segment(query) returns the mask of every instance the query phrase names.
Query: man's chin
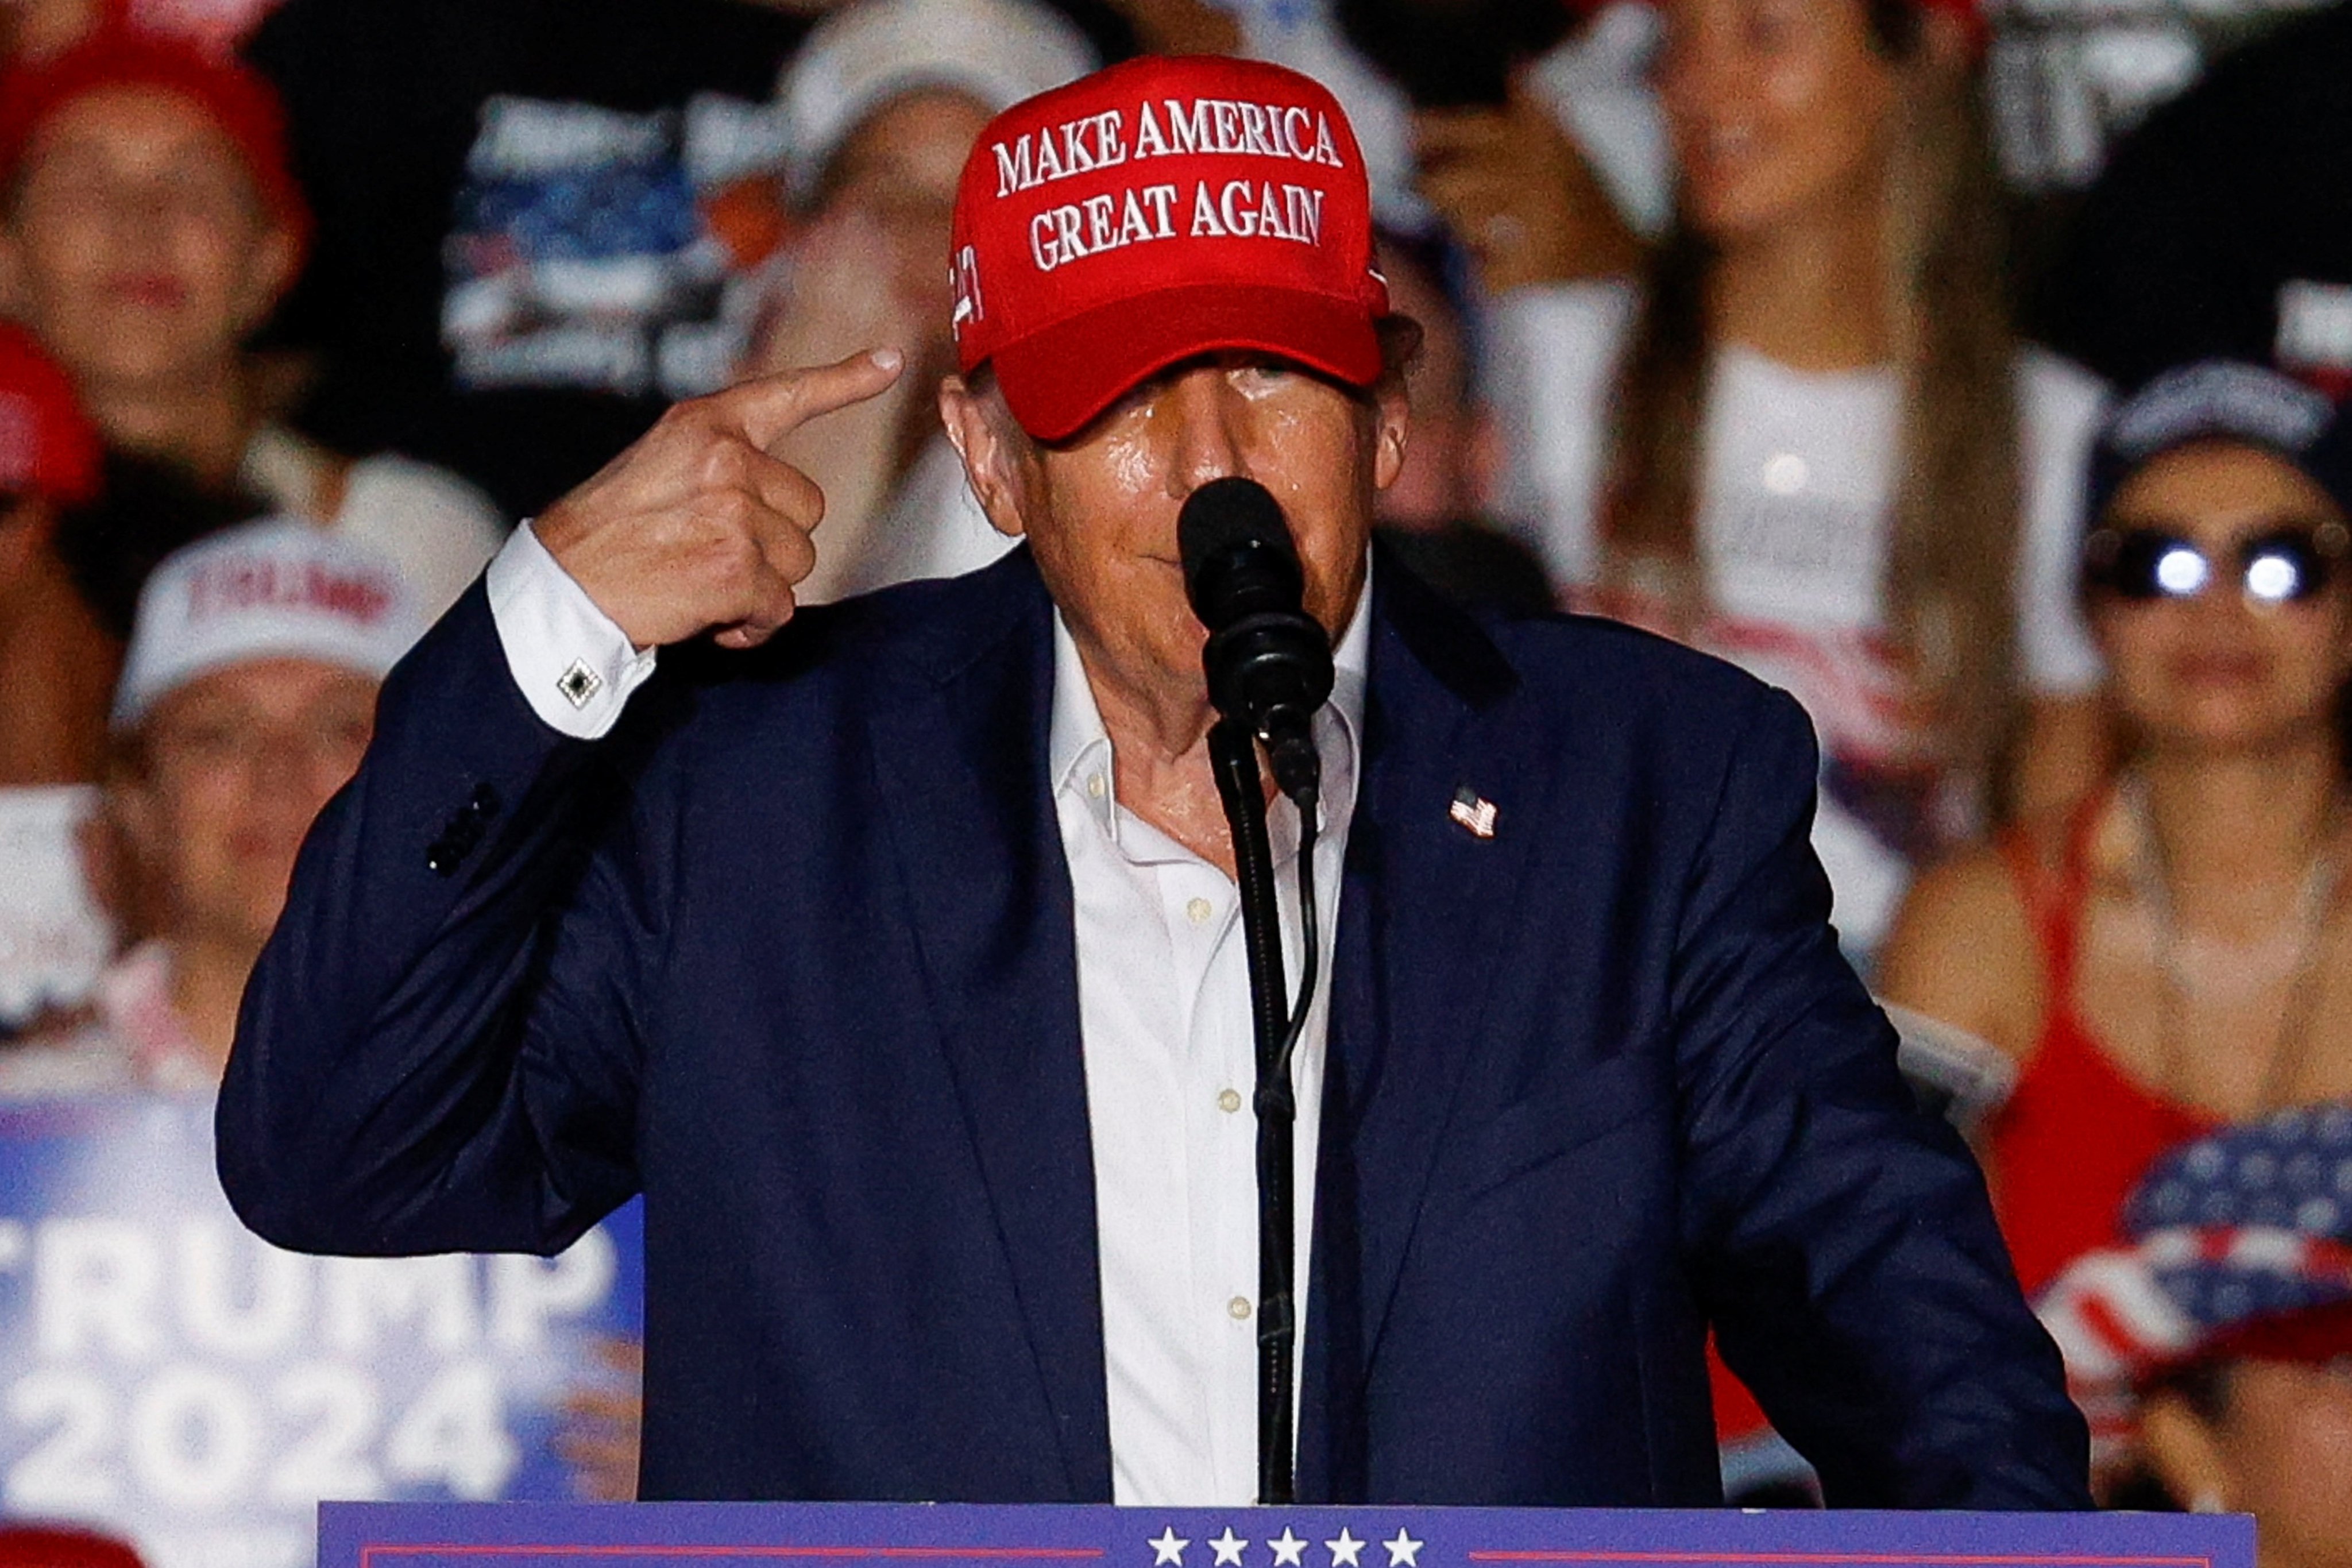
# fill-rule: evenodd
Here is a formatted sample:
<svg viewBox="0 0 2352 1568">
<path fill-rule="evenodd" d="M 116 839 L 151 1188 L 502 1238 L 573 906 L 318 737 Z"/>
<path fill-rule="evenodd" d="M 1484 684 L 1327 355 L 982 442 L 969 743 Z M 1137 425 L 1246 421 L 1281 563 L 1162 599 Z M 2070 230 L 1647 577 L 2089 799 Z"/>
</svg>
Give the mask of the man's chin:
<svg viewBox="0 0 2352 1568">
<path fill-rule="evenodd" d="M 1358 611 L 1360 602 L 1368 586 L 1368 576 L 1360 565 L 1361 554 L 1358 554 L 1358 565 L 1341 580 L 1330 584 L 1310 583 L 1306 605 L 1309 614 L 1324 627 L 1335 647 L 1344 636 Z"/>
</svg>

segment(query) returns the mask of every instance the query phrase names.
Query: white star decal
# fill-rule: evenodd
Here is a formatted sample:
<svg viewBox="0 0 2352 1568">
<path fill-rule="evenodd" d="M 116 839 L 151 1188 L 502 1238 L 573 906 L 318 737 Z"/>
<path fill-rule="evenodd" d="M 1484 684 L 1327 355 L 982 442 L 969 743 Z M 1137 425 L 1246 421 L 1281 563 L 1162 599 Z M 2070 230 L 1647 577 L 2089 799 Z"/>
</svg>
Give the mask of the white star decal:
<svg viewBox="0 0 2352 1568">
<path fill-rule="evenodd" d="M 1213 1568 L 1242 1568 L 1244 1550 L 1250 1544 L 1249 1541 L 1234 1537 L 1231 1526 L 1227 1524 L 1221 1538 L 1210 1538 L 1207 1543 L 1212 1547 L 1215 1554 Z"/>
<path fill-rule="evenodd" d="M 1174 1536 L 1172 1525 L 1164 1527 L 1162 1535 L 1147 1542 L 1155 1551 L 1154 1568 L 1182 1567 L 1184 1549 L 1192 1542 L 1187 1539 Z"/>
<path fill-rule="evenodd" d="M 1332 1568 L 1360 1568 L 1360 1553 L 1367 1542 L 1354 1538 L 1344 1525 L 1338 1538 L 1324 1542 L 1330 1554 Z"/>
<path fill-rule="evenodd" d="M 1391 1540 L 1382 1542 L 1388 1553 L 1389 1568 L 1418 1568 L 1417 1554 L 1423 1542 L 1412 1538 L 1402 1526 L 1397 1536 Z"/>
<path fill-rule="evenodd" d="M 1268 1542 L 1273 1552 L 1273 1562 L 1277 1568 L 1303 1568 L 1302 1554 L 1308 1542 L 1295 1535 L 1286 1524 L 1282 1535 Z"/>
</svg>

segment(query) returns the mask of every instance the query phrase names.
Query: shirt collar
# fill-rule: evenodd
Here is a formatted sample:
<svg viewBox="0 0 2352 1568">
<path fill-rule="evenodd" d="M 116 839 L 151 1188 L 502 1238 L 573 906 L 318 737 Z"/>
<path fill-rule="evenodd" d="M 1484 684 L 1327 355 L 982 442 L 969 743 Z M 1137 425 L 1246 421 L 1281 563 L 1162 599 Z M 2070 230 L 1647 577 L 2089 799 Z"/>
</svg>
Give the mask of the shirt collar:
<svg viewBox="0 0 2352 1568">
<path fill-rule="evenodd" d="M 1049 775 L 1054 794 L 1082 803 L 1111 841 L 1118 842 L 1114 755 L 1076 644 L 1057 606 L 1054 613 L 1055 670 L 1049 735 Z M 1366 699 L 1372 578 L 1369 550 L 1366 574 L 1352 617 L 1333 649 L 1334 684 L 1330 700 L 1316 714 L 1315 730 L 1323 766 L 1321 800 L 1324 834 L 1344 829 L 1353 812 Z"/>
</svg>

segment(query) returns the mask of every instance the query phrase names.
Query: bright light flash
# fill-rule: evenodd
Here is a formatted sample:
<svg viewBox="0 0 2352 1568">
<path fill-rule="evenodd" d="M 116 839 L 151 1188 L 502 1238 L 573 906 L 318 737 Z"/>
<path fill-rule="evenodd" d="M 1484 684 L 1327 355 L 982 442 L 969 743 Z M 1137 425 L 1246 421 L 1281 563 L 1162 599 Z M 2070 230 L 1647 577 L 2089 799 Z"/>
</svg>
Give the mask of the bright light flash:
<svg viewBox="0 0 2352 1568">
<path fill-rule="evenodd" d="M 2293 596 L 2300 585 L 2300 575 L 2294 563 L 2284 555 L 2273 553 L 2259 556 L 2248 565 L 2246 575 L 2246 590 L 2256 598 L 2268 603 L 2281 602 Z"/>
<path fill-rule="evenodd" d="M 2159 557 L 2156 569 L 2157 581 L 2166 594 L 2177 596 L 2190 596 L 2201 592 L 2209 580 L 2210 569 L 2202 553 L 2186 546 L 2176 546 Z"/>
</svg>

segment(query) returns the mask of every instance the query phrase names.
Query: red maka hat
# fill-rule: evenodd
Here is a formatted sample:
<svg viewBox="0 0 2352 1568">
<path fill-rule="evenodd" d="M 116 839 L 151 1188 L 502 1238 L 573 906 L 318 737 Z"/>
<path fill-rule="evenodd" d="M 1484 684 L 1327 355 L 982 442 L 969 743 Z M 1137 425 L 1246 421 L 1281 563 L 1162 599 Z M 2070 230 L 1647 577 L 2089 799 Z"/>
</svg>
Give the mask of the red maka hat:
<svg viewBox="0 0 2352 1568">
<path fill-rule="evenodd" d="M 984 130 L 963 173 L 953 221 L 954 331 L 964 373 L 989 365 L 1022 427 L 1045 442 L 1072 437 L 1128 390 L 1172 363 L 1203 353 L 1234 349 L 1276 354 L 1356 387 L 1371 385 L 1382 369 L 1375 321 L 1388 311 L 1387 289 L 1374 264 L 1369 181 L 1354 135 L 1332 94 L 1309 78 L 1271 64 L 1214 57 L 1139 58 L 1014 105 Z"/>
<path fill-rule="evenodd" d="M 82 410 L 68 377 L 23 330 L 0 323 L 0 492 L 35 494 L 68 505 L 92 499 L 100 484 L 100 439 Z"/>
<path fill-rule="evenodd" d="M 311 221 L 309 208 L 289 167 L 283 109 L 268 81 L 235 61 L 214 58 L 187 42 L 117 25 L 103 26 L 89 38 L 44 63 L 11 70 L 0 82 L 0 181 L 14 181 L 20 174 L 36 135 L 56 112 L 89 92 L 137 86 L 174 93 L 191 100 L 212 119 L 241 153 L 264 205 L 301 247 L 307 244 Z"/>
</svg>

